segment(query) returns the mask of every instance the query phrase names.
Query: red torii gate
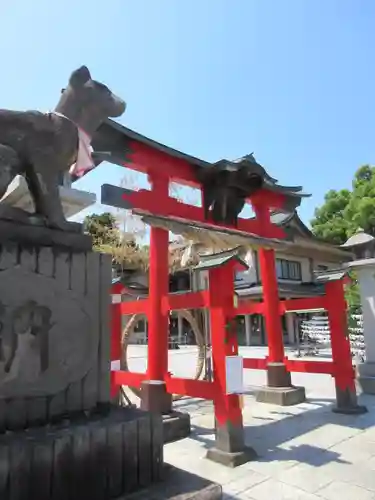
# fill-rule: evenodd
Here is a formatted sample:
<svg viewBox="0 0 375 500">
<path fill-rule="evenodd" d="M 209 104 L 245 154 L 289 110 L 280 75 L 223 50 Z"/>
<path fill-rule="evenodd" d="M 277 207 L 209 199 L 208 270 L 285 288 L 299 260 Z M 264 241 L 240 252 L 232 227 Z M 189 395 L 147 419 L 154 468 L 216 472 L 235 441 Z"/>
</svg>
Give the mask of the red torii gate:
<svg viewBox="0 0 375 500">
<path fill-rule="evenodd" d="M 237 354 L 238 346 L 236 336 L 230 326 L 232 320 L 237 314 L 262 313 L 266 322 L 269 356 L 255 367 L 252 360 L 245 360 L 244 366 L 250 368 L 261 367 L 267 369 L 268 379 L 265 401 L 281 392 L 292 394 L 294 403 L 304 399 L 304 392 L 291 386 L 290 369 L 306 371 L 307 362 L 290 361 L 285 358 L 280 314 L 288 310 L 309 309 L 317 306 L 326 308 L 330 318 L 334 356 L 333 364 L 338 392 L 338 411 L 362 411 L 357 405 L 349 343 L 345 335 L 345 303 L 341 281 L 328 282 L 326 298 L 300 299 L 279 302 L 273 243 L 285 237 L 284 231 L 270 222 L 270 209 L 296 209 L 304 195 L 299 187 L 280 187 L 250 155 L 237 162 L 223 161 L 213 165 L 183 154 L 147 139 L 113 122 L 103 125 L 93 143 L 95 150 L 112 151 L 101 155 L 102 159 L 148 174 L 151 190 L 141 190 L 137 192 L 108 185 L 102 186 L 102 203 L 121 208 L 129 209 L 138 214 L 176 220 L 180 223 L 197 225 L 212 231 L 225 231 L 230 233 L 268 239 L 267 248 L 260 248 L 259 253 L 264 301 L 258 304 L 247 301 L 237 309 L 234 305 L 234 273 L 236 258 L 233 254 L 222 265 L 209 267 L 209 290 L 174 295 L 169 293 L 168 252 L 169 248 L 168 231 L 161 227 L 150 226 L 150 247 L 149 298 L 131 303 L 113 303 L 112 353 L 113 367 L 112 376 L 114 390 L 117 385 L 142 386 L 142 408 L 163 413 L 171 411 L 171 394 L 175 393 L 214 400 L 216 423 L 216 448 L 208 453 L 210 457 L 223 463 L 237 465 L 254 456 L 254 452 L 244 446 L 241 405 L 238 394 L 226 394 L 226 358 Z M 168 372 L 168 320 L 169 310 L 210 308 L 214 378 L 212 382 L 174 378 Z M 143 312 L 148 316 L 148 365 L 146 374 L 119 371 L 118 361 L 121 357 L 121 315 Z M 170 196 L 168 184 L 172 181 L 200 188 L 202 195 L 202 208 L 180 202 Z M 237 220 L 238 210 L 234 218 L 226 213 L 241 197 L 251 203 L 256 218 Z M 114 294 L 122 291 L 117 284 Z M 212 192 L 212 184 L 217 191 Z M 315 370 L 320 366 L 315 362 Z"/>
</svg>

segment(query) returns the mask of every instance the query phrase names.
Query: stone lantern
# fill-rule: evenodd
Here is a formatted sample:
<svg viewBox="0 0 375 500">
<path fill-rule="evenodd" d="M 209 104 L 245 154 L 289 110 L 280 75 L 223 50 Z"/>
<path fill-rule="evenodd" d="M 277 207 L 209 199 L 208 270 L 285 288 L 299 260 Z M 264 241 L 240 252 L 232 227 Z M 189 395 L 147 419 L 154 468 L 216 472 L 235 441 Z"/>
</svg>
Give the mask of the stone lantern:
<svg viewBox="0 0 375 500">
<path fill-rule="evenodd" d="M 347 268 L 351 269 L 356 272 L 360 291 L 360 295 L 363 319 L 363 330 L 366 358 L 365 362 L 360 364 L 358 367 L 360 385 L 364 393 L 375 394 L 375 237 L 365 233 L 362 229 L 358 229 L 356 233 L 352 236 L 341 246 L 351 250 L 355 256 L 355 260 L 346 264 Z"/>
</svg>

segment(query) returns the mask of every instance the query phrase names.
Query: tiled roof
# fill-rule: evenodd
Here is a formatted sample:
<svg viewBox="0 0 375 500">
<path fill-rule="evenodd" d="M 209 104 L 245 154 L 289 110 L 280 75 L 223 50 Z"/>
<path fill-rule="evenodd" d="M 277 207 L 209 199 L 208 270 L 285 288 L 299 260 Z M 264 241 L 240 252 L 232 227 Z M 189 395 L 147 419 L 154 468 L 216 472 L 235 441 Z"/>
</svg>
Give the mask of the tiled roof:
<svg viewBox="0 0 375 500">
<path fill-rule="evenodd" d="M 341 245 L 341 247 L 346 248 L 355 247 L 353 246 L 362 245 L 368 243 L 375 240 L 375 238 L 372 236 L 364 232 L 363 229 L 359 229 L 356 233 L 349 238 L 345 243 Z"/>
<path fill-rule="evenodd" d="M 198 265 L 194 267 L 194 270 L 205 270 L 214 268 L 222 266 L 228 262 L 233 259 L 237 260 L 245 269 L 249 268 L 245 261 L 240 258 L 238 254 L 239 248 L 235 248 L 233 249 L 220 252 L 202 255 L 200 257 L 200 261 Z"/>
<path fill-rule="evenodd" d="M 278 288 L 279 296 L 284 298 L 287 297 L 303 297 L 308 296 L 324 295 L 324 288 L 322 285 L 313 283 L 286 284 L 278 282 Z M 251 286 L 236 287 L 236 292 L 238 296 L 243 298 L 248 297 L 262 296 L 263 292 L 263 286 L 259 284 L 255 284 Z"/>
</svg>

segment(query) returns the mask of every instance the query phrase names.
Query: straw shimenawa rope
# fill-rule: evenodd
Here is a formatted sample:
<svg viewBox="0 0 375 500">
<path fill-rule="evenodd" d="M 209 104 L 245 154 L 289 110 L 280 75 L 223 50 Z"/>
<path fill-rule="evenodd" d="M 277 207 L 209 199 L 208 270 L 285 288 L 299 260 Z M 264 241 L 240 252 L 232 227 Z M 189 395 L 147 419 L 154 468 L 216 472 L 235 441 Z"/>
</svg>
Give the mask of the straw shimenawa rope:
<svg viewBox="0 0 375 500">
<path fill-rule="evenodd" d="M 186 310 L 181 310 L 176 313 L 187 321 L 190 325 L 194 334 L 198 348 L 198 354 L 195 373 L 193 379 L 198 380 L 200 377 L 204 368 L 206 347 L 203 334 L 198 325 L 196 320 L 190 311 Z M 123 331 L 121 341 L 122 351 L 121 370 L 129 371 L 127 353 L 130 337 L 133 332 L 135 327 L 139 320 L 146 316 L 143 314 L 134 314 L 130 319 Z M 132 392 L 137 396 L 140 397 L 140 390 L 134 387 L 129 387 Z M 173 398 L 175 401 L 181 399 L 183 395 L 174 395 Z"/>
</svg>

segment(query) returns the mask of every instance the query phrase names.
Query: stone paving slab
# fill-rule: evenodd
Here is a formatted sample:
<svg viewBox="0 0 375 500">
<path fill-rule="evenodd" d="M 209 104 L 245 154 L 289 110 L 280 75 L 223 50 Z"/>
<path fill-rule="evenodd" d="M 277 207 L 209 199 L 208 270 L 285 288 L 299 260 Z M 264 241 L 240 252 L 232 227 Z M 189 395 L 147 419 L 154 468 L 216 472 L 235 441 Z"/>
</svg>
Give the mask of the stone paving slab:
<svg viewBox="0 0 375 500">
<path fill-rule="evenodd" d="M 314 398 L 300 405 L 287 409 L 255 402 L 254 396 L 245 396 L 244 416 L 246 443 L 254 447 L 260 455 L 259 459 L 232 470 L 210 462 L 205 457 L 206 448 L 214 444 L 213 421 L 213 408 L 209 402 L 196 400 L 185 401 L 180 407 L 191 414 L 192 434 L 189 438 L 167 446 L 164 451 L 168 461 L 180 467 L 222 484 L 225 499 L 291 499 L 312 500 L 333 499 L 346 500 L 375 498 L 375 396 L 361 396 L 361 403 L 367 405 L 369 413 L 358 416 L 336 415 L 331 410 L 334 401 L 333 395 L 320 401 Z"/>
<path fill-rule="evenodd" d="M 117 500 L 220 500 L 222 497 L 222 490 L 221 486 L 198 476 L 166 464 L 164 474 L 164 481 L 156 483 L 151 487 L 124 497 Z"/>
<path fill-rule="evenodd" d="M 214 444 L 214 428 L 213 407 L 211 402 L 189 398 L 180 400 L 176 405 L 176 410 L 188 412 L 191 416 L 192 434 L 186 439 L 166 445 L 164 451 L 166 461 L 182 469 L 221 484 L 224 492 L 223 498 L 227 500 L 241 499 L 256 500 L 269 498 L 273 500 L 360 500 L 375 499 L 375 396 L 361 395 L 360 403 L 366 405 L 369 412 L 363 415 L 352 416 L 333 414 L 332 409 L 335 396 L 333 379 L 326 375 L 292 374 L 293 383 L 305 386 L 308 400 L 301 404 L 288 408 L 256 402 L 254 395 L 265 380 L 263 372 L 246 370 L 245 375 L 247 389 L 243 414 L 245 428 L 246 444 L 253 447 L 260 454 L 257 460 L 234 469 L 228 469 L 205 458 L 206 450 Z M 176 375 L 193 372 L 195 353 L 191 350 L 184 354 L 172 355 L 172 365 L 180 370 Z"/>
</svg>

